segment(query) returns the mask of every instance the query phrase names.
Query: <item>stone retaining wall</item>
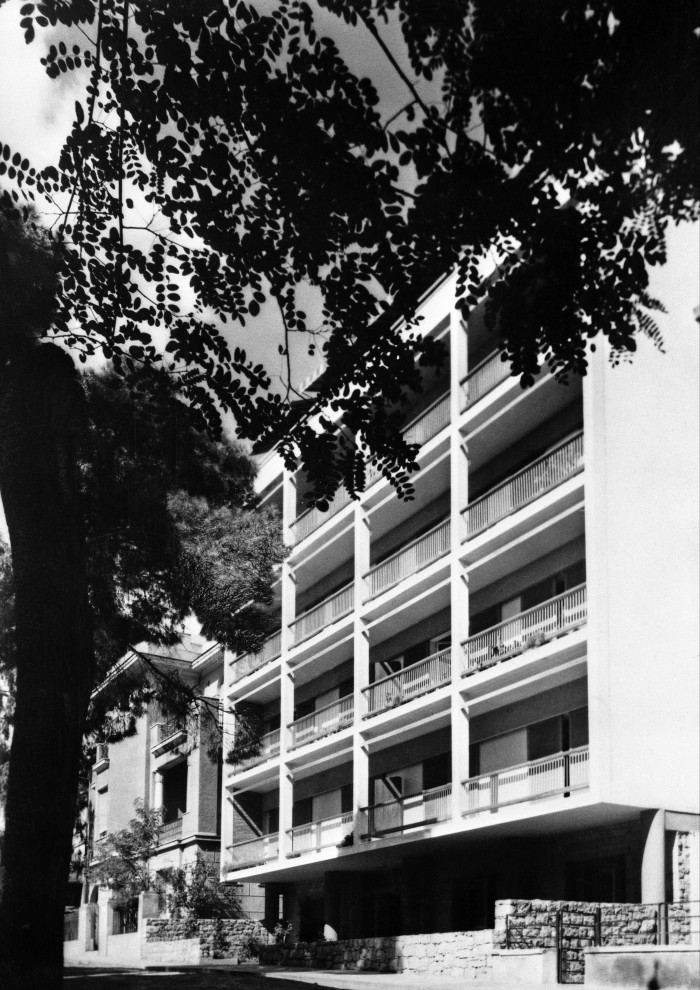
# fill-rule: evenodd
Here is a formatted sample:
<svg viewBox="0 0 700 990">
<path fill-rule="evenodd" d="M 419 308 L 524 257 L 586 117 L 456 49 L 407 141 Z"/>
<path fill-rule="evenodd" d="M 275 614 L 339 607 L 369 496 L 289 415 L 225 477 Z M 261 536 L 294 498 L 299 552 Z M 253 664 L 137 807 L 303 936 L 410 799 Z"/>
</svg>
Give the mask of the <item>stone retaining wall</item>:
<svg viewBox="0 0 700 990">
<path fill-rule="evenodd" d="M 496 902 L 495 941 L 502 949 L 555 947 L 561 942 L 562 964 L 570 982 L 583 982 L 584 968 L 584 950 L 597 944 L 605 946 L 652 945 L 656 942 L 659 922 L 657 906 L 653 905 L 532 900 L 505 900 Z"/>
<path fill-rule="evenodd" d="M 484 931 L 392 936 L 324 942 L 298 943 L 287 945 L 270 945 L 261 952 L 260 963 L 304 968 L 383 972 L 398 972 L 415 975 L 438 975 L 461 978 L 489 978 L 492 965 L 493 945 L 493 930 Z"/>
<path fill-rule="evenodd" d="M 178 920 L 158 918 L 149 918 L 146 923 L 146 934 L 144 950 L 149 962 L 165 962 L 197 962 L 201 959 L 216 958 L 227 959 L 234 958 L 243 959 L 246 955 L 246 944 L 251 940 L 267 943 L 269 934 L 259 921 L 247 919 L 186 919 Z"/>
</svg>

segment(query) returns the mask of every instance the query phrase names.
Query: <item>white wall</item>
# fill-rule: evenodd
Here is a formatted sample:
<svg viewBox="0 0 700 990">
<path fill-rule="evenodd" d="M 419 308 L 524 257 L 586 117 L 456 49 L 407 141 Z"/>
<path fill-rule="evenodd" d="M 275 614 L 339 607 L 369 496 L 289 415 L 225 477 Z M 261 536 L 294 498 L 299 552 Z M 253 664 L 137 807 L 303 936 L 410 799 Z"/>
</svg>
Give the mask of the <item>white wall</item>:
<svg viewBox="0 0 700 990">
<path fill-rule="evenodd" d="M 641 341 L 632 364 L 612 368 L 600 345 L 585 383 L 586 528 L 589 599 L 589 682 L 592 773 L 603 800 L 682 811 L 697 811 L 699 686 L 698 679 L 698 331 L 690 309 L 682 320 L 663 323 L 666 353 L 661 355 L 646 339 Z"/>
</svg>

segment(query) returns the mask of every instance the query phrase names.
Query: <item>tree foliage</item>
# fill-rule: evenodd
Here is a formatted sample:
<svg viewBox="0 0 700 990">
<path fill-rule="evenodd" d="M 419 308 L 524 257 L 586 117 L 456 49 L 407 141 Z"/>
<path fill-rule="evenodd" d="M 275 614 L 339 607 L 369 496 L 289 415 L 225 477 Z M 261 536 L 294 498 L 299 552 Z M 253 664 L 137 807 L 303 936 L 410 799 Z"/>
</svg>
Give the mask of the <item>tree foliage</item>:
<svg viewBox="0 0 700 990">
<path fill-rule="evenodd" d="M 234 411 L 240 434 L 263 444 L 278 441 L 287 460 L 304 464 L 321 499 L 342 482 L 352 490 L 363 485 L 365 459 L 378 459 L 405 495 L 412 457 L 383 408 L 419 385 L 415 361 L 439 362 L 439 347 L 404 330 L 421 292 L 457 264 L 464 315 L 485 295 L 493 335 L 525 385 L 533 380 L 541 354 L 559 376 L 586 371 L 586 341 L 597 334 L 608 336 L 616 355 L 630 354 L 640 331 L 659 339 L 647 290 L 647 267 L 664 261 L 666 224 L 698 216 L 696 99 L 698 38 L 694 4 L 681 0 L 663 14 L 652 0 L 596 0 L 585 5 L 521 0 L 476 0 L 467 4 L 417 4 L 409 0 L 321 0 L 316 3 L 188 2 L 51 0 L 22 7 L 27 41 L 43 29 L 79 25 L 95 45 L 53 43 L 42 60 L 50 77 L 79 71 L 88 81 L 58 166 L 36 171 L 19 152 L 4 146 L 4 167 L 23 192 L 67 204 L 59 232 L 65 248 L 55 332 L 82 356 L 99 349 L 123 368 L 160 360 L 160 344 L 182 375 L 188 399 L 214 429 L 222 407 Z M 274 392 L 265 368 L 252 365 L 228 328 L 266 328 L 275 314 L 288 337 L 304 331 L 315 348 L 319 328 L 327 367 L 322 386 L 312 398 Z M 376 51 L 377 79 L 356 76 L 343 54 L 341 23 Z M 383 110 L 380 78 L 389 71 L 405 89 L 406 101 L 390 118 Z M 321 8 L 336 21 L 334 40 L 323 35 L 315 22 Z M 502 263 L 486 286 L 479 261 L 490 255 Z"/>
<path fill-rule="evenodd" d="M 140 893 L 158 889 L 158 879 L 151 869 L 150 861 L 157 849 L 162 816 L 161 809 L 148 809 L 138 800 L 134 803 L 135 813 L 127 827 L 114 833 L 109 833 L 100 840 L 99 845 L 94 851 L 97 861 L 91 868 L 91 879 L 110 890 L 118 902 L 126 904 L 137 898 Z"/>
</svg>

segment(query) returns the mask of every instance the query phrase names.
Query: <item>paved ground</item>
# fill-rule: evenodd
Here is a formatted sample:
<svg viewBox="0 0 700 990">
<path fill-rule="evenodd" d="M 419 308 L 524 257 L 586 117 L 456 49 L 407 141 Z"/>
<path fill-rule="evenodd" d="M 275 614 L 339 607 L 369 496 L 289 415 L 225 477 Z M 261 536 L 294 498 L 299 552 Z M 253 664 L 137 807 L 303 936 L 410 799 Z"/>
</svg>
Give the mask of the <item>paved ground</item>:
<svg viewBox="0 0 700 990">
<path fill-rule="evenodd" d="M 465 980 L 400 976 L 389 974 L 356 974 L 322 971 L 243 971 L 239 968 L 219 967 L 211 969 L 182 967 L 171 971 L 148 971 L 132 969 L 70 968 L 65 969 L 64 984 L 65 990 L 304 990 L 305 984 L 349 990 L 415 990 L 427 987 L 432 990 L 465 990 Z M 513 990 L 512 985 L 468 981 L 468 990 Z M 520 985 L 519 990 L 528 990 L 526 986 Z"/>
</svg>

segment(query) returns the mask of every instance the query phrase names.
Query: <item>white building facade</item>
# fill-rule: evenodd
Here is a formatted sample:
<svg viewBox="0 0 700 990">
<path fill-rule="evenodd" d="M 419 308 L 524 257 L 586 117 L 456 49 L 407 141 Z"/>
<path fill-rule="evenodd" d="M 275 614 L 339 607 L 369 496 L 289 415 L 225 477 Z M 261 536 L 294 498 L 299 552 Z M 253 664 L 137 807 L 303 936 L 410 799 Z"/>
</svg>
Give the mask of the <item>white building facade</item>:
<svg viewBox="0 0 700 990">
<path fill-rule="evenodd" d="M 465 328 L 454 305 L 454 280 L 449 278 L 434 290 L 422 306 L 422 329 L 444 339 L 450 365 L 425 377 L 425 390 L 407 417 L 406 436 L 420 446 L 413 501 L 399 502 L 388 482 L 375 471 L 357 502 L 340 492 L 326 513 L 305 509 L 304 483 L 272 456 L 261 468 L 257 485 L 264 501 L 279 505 L 290 550 L 278 587 L 280 629 L 255 656 L 225 659 L 223 694 L 230 704 L 246 703 L 265 724 L 260 753 L 224 770 L 222 812 L 222 878 L 264 886 L 266 922 L 289 921 L 301 940 L 492 928 L 495 900 L 517 897 L 653 903 L 697 898 L 698 832 L 698 359 L 693 322 L 668 338 L 664 355 L 642 340 L 633 362 L 612 368 L 605 345 L 592 352 L 588 376 L 562 386 L 544 368 L 531 389 L 523 390 L 501 360 L 477 314 Z"/>
</svg>

